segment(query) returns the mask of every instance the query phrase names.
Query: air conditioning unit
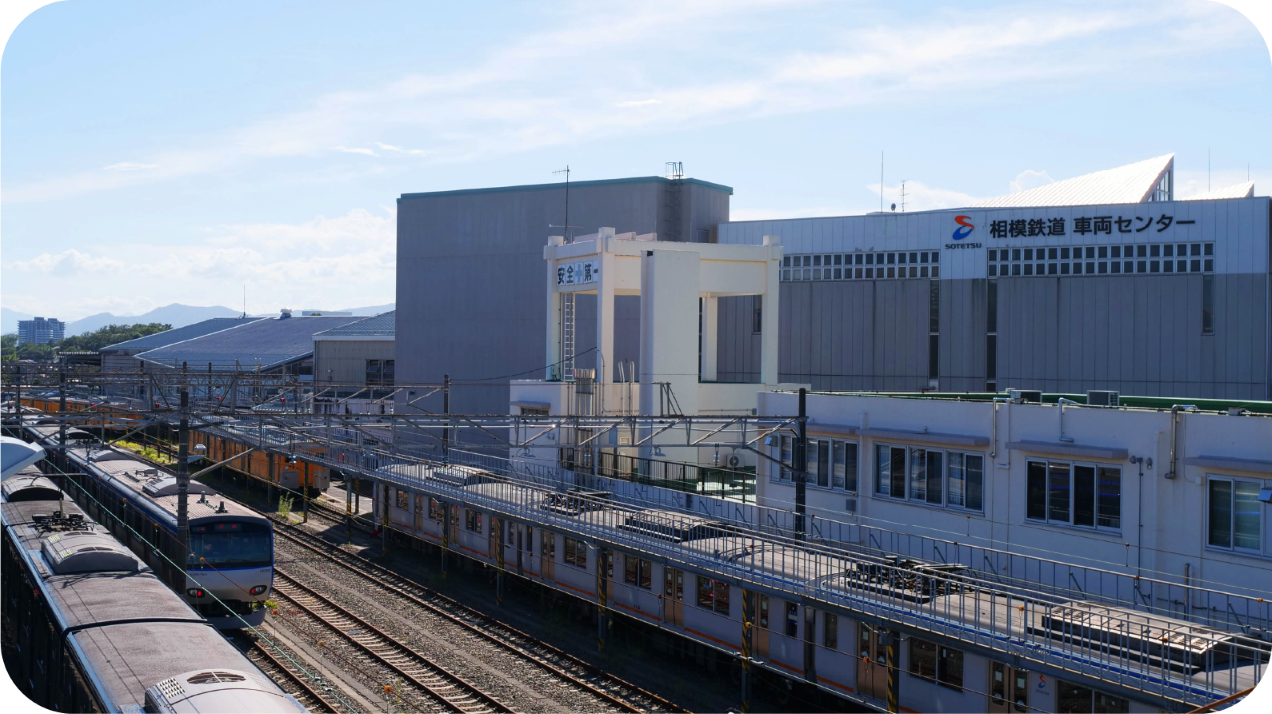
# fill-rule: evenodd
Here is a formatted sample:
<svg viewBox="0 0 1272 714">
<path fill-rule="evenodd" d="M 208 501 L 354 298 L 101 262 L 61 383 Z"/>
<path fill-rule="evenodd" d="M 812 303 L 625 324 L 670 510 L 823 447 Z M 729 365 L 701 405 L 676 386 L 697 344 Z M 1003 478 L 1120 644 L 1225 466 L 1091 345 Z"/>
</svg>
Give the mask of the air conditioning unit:
<svg viewBox="0 0 1272 714">
<path fill-rule="evenodd" d="M 1010 388 L 1007 390 L 1009 397 L 1013 400 L 1018 400 L 1024 403 L 1041 403 L 1041 398 L 1042 392 L 1038 390 L 1034 390 L 1014 389 Z"/>
<path fill-rule="evenodd" d="M 1087 390 L 1087 405 L 1092 406 L 1112 406 L 1114 407 L 1119 405 L 1119 392 L 1115 391 L 1097 390 Z"/>
</svg>

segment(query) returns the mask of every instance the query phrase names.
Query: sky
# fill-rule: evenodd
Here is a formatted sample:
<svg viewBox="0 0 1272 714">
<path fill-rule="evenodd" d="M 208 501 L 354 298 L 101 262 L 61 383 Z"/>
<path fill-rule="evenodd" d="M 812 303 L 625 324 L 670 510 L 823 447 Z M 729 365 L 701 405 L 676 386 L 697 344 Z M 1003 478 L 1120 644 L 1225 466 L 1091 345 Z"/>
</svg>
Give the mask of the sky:
<svg viewBox="0 0 1272 714">
<path fill-rule="evenodd" d="M 663 174 L 666 161 L 682 161 L 688 176 L 731 186 L 733 219 L 855 214 L 879 209 L 881 154 L 884 202 L 899 202 L 904 179 L 906 211 L 943 208 L 1174 152 L 1178 198 L 1252 178 L 1260 196 L 1272 189 L 1272 61 L 1257 28 L 1233 8 L 1199 0 L 998 2 L 683 0 L 434 3 L 274 1 L 195 3 L 66 0 L 37 9 L 14 30 L 0 59 L 0 305 L 15 310 L 70 320 L 103 311 L 134 315 L 168 303 L 241 307 L 245 288 L 248 312 L 375 305 L 394 301 L 395 199 L 403 193 L 560 181 L 554 171 L 569 165 L 572 181 Z"/>
</svg>

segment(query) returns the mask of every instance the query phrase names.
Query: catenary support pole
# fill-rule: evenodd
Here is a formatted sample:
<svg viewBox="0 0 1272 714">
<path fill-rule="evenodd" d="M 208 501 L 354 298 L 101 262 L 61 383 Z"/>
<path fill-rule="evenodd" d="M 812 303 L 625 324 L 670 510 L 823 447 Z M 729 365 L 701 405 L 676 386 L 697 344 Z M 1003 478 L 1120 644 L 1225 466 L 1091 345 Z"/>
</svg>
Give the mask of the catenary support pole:
<svg viewBox="0 0 1272 714">
<path fill-rule="evenodd" d="M 750 711 L 751 700 L 753 695 L 753 685 L 751 667 L 751 660 L 753 648 L 754 628 L 754 604 L 756 600 L 756 593 L 751 590 L 743 590 L 743 618 L 742 647 L 739 660 L 741 668 L 741 704 L 740 709 L 744 714 Z"/>
<path fill-rule="evenodd" d="M 449 415 L 450 411 L 450 377 L 448 373 L 444 374 L 443 387 L 443 414 Z M 444 463 L 449 463 L 449 448 L 450 430 L 448 426 L 443 428 L 442 441 L 442 455 Z M 446 423 L 449 425 L 449 419 Z"/>
<path fill-rule="evenodd" d="M 795 537 L 800 540 L 804 539 L 806 534 L 805 519 L 806 508 L 807 454 L 808 443 L 807 435 L 806 391 L 801 387 L 798 394 L 798 437 L 794 447 L 793 460 L 793 469 L 795 481 Z"/>
<path fill-rule="evenodd" d="M 188 463 L 189 443 L 189 387 L 184 385 L 180 389 L 180 406 L 178 440 L 178 453 L 176 477 L 177 489 L 177 558 L 179 582 L 177 590 L 182 593 L 185 589 L 185 568 L 183 564 L 187 562 L 189 538 L 188 507 L 189 477 Z"/>
<path fill-rule="evenodd" d="M 899 675 L 897 667 L 899 661 L 897 649 L 897 643 L 900 633 L 893 631 L 886 631 L 887 643 L 886 647 L 887 691 L 887 711 L 894 714 L 899 711 Z"/>
</svg>

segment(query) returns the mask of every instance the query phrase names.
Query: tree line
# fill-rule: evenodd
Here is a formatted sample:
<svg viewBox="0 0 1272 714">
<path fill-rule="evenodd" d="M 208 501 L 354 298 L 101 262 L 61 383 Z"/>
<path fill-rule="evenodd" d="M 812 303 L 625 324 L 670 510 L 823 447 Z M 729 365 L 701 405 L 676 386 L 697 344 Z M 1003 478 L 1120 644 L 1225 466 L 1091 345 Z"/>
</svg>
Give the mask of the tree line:
<svg viewBox="0 0 1272 714">
<path fill-rule="evenodd" d="M 58 352 L 96 351 L 107 346 L 165 331 L 172 329 L 172 325 L 164 323 L 139 323 L 128 325 L 109 325 L 92 332 L 66 338 L 56 345 L 40 345 L 29 343 L 17 344 L 17 334 L 6 334 L 2 336 L 2 360 L 6 362 L 28 359 L 33 360 L 54 360 Z"/>
</svg>

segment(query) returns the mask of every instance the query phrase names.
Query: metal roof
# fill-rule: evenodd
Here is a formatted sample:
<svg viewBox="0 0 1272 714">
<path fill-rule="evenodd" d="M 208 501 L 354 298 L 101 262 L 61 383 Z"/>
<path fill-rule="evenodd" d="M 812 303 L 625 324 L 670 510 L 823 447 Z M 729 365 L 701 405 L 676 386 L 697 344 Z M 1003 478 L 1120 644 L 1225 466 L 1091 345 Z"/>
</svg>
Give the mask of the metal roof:
<svg viewBox="0 0 1272 714">
<path fill-rule="evenodd" d="M 1143 161 L 1055 182 L 1039 187 L 973 203 L 970 207 L 1030 207 L 1141 203 L 1147 200 L 1163 175 L 1173 170 L 1173 153 Z"/>
<path fill-rule="evenodd" d="M 140 352 L 155 349 L 228 329 L 261 319 L 257 317 L 242 318 L 238 317 L 230 318 L 223 317 L 209 319 L 189 325 L 118 343 L 102 348 L 98 352 L 110 352 L 129 351 Z"/>
<path fill-rule="evenodd" d="M 333 338 L 370 337 L 393 337 L 395 333 L 395 311 L 389 311 L 315 334 L 314 340 Z"/>
<path fill-rule="evenodd" d="M 429 192 L 403 193 L 398 200 L 474 194 L 509 192 L 521 192 L 545 190 L 564 190 L 565 182 L 553 183 L 441 191 Z M 674 180 L 659 176 L 638 177 L 569 182 L 572 189 L 614 185 L 647 183 L 660 183 L 666 185 L 672 184 Z M 675 179 L 682 184 L 696 185 L 720 191 L 732 195 L 733 191 L 732 187 L 692 178 Z"/>
<path fill-rule="evenodd" d="M 313 334 L 364 319 L 356 316 L 303 316 L 299 317 L 260 319 L 228 329 L 138 354 L 137 358 L 171 367 L 180 367 L 184 361 L 192 368 L 205 368 L 210 362 L 215 368 L 233 369 L 236 365 L 243 369 L 266 369 L 313 355 Z"/>
<path fill-rule="evenodd" d="M 1208 191 L 1182 199 L 1180 200 L 1209 200 L 1242 198 L 1248 198 L 1253 196 L 1254 186 L 1254 181 L 1248 181 L 1225 187 Z"/>
</svg>

